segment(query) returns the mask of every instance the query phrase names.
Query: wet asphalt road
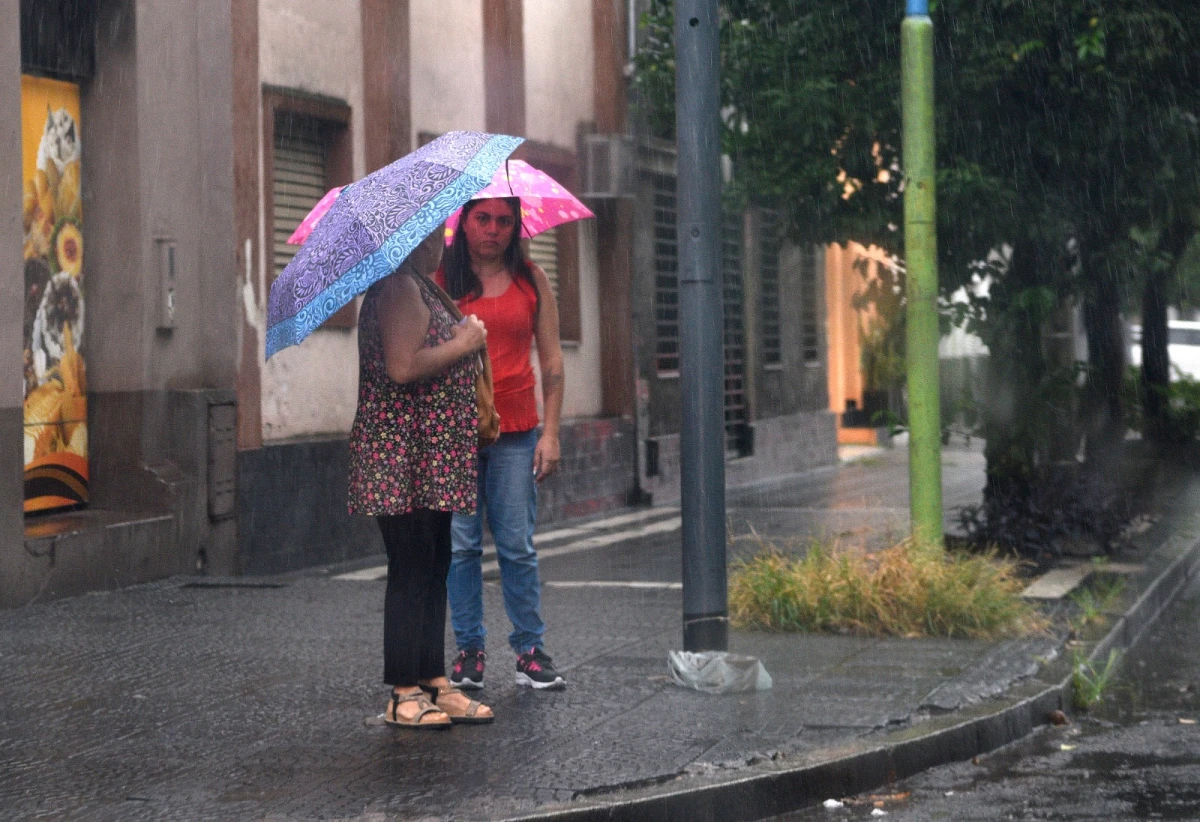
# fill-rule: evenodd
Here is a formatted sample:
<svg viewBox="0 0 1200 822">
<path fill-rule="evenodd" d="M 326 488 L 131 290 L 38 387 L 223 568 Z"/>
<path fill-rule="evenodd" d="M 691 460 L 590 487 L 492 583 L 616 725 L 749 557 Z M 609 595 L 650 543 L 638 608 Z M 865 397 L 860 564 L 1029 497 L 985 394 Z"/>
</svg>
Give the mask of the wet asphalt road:
<svg viewBox="0 0 1200 822">
<path fill-rule="evenodd" d="M 1198 576 L 1153 630 L 1124 660 L 1119 673 L 1100 704 L 1086 714 L 1076 714 L 1071 725 L 1045 728 L 1024 741 L 973 761 L 942 767 L 868 795 L 848 798 L 843 809 L 814 808 L 777 818 L 772 822 L 844 822 L 881 819 L 893 822 L 1004 820 L 1098 820 L 1117 822 L 1128 820 L 1200 820 L 1200 673 L 1200 580 Z"/>
</svg>

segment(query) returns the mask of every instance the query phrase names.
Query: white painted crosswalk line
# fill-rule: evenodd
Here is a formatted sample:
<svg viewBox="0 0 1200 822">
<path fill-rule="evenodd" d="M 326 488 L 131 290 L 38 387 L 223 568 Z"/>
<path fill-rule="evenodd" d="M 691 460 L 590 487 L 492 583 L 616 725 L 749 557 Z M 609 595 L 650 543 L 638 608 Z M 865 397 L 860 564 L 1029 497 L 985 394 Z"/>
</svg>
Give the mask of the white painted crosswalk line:
<svg viewBox="0 0 1200 822">
<path fill-rule="evenodd" d="M 538 558 L 548 558 L 603 547 L 627 540 L 655 534 L 668 533 L 681 528 L 681 519 L 678 515 L 678 508 L 658 508 L 595 521 L 584 526 L 548 532 L 539 538 L 535 535 L 535 544 L 552 541 L 552 535 L 563 536 L 588 534 L 602 529 L 664 516 L 670 517 L 638 527 L 609 533 L 597 534 L 564 544 L 538 550 Z M 386 565 L 381 565 L 333 576 L 334 579 L 349 581 L 374 581 L 386 579 Z M 482 564 L 483 573 L 498 570 L 498 563 L 494 558 Z M 494 548 L 484 555 L 495 557 Z"/>
<path fill-rule="evenodd" d="M 625 531 L 598 535 L 564 545 L 538 551 L 538 560 L 598 548 L 633 539 L 654 534 L 668 533 L 677 530 L 681 527 L 681 517 L 674 517 L 670 519 Z M 498 570 L 498 561 L 484 562 L 482 567 L 483 573 Z"/>
<path fill-rule="evenodd" d="M 581 588 L 618 588 L 656 590 L 682 590 L 682 583 L 678 582 L 619 581 L 553 581 L 541 583 L 544 587 L 576 589 Z"/>
</svg>

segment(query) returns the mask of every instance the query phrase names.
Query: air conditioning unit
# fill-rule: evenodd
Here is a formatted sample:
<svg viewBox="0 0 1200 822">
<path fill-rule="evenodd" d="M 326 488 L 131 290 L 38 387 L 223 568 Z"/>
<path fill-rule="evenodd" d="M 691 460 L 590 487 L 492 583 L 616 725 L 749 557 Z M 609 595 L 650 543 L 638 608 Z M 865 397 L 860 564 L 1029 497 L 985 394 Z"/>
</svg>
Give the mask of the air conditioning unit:
<svg viewBox="0 0 1200 822">
<path fill-rule="evenodd" d="M 589 134 L 584 136 L 584 150 L 582 174 L 582 197 L 586 199 L 608 199 L 635 196 L 634 178 L 636 149 L 632 137 L 620 134 Z"/>
</svg>

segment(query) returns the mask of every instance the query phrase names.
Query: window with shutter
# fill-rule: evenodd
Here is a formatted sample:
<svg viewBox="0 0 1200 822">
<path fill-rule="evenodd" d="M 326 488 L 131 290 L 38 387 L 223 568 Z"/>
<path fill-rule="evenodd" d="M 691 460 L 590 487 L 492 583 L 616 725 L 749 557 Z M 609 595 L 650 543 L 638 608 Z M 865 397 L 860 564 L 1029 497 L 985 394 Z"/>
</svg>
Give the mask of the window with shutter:
<svg viewBox="0 0 1200 822">
<path fill-rule="evenodd" d="M 299 246 L 288 245 L 286 240 L 315 204 L 331 188 L 352 182 L 352 156 L 349 126 L 351 110 L 343 101 L 273 86 L 263 86 L 264 168 L 268 177 L 264 193 L 267 230 L 265 254 L 270 280 L 279 275 L 299 250 Z M 356 303 L 352 302 L 325 321 L 324 328 L 353 328 L 357 321 Z"/>
<path fill-rule="evenodd" d="M 313 118 L 281 112 L 277 117 L 274 145 L 274 159 L 272 172 L 274 273 L 278 276 L 295 255 L 300 247 L 286 242 L 307 214 L 326 192 L 327 171 L 326 166 L 327 152 L 320 137 L 320 124 Z"/>
<path fill-rule="evenodd" d="M 554 229 L 537 235 L 529 240 L 529 258 L 545 272 L 557 301 L 559 295 L 559 246 L 557 233 Z"/>
</svg>

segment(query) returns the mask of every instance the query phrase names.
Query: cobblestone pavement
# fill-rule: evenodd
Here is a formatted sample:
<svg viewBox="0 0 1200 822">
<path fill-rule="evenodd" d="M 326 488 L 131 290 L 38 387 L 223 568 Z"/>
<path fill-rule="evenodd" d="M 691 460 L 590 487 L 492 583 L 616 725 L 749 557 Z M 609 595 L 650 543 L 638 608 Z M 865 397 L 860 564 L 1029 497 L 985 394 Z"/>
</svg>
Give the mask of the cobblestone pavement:
<svg viewBox="0 0 1200 822">
<path fill-rule="evenodd" d="M 335 568 L 281 577 L 228 580 L 181 578 L 0 613 L 0 817 L 8 819 L 101 820 L 182 819 L 502 819 L 626 786 L 644 785 L 683 773 L 743 769 L 760 757 L 791 757 L 838 745 L 994 694 L 1032 672 L 1057 643 L 1051 638 L 1015 641 L 898 640 L 734 633 L 731 649 L 760 657 L 774 677 L 775 688 L 762 694 L 710 697 L 668 683 L 664 660 L 681 636 L 678 531 L 667 531 L 543 561 L 548 649 L 569 680 L 563 693 L 535 693 L 515 687 L 499 586 L 485 585 L 491 653 L 483 697 L 497 712 L 496 724 L 421 735 L 379 724 L 386 694 L 379 675 L 383 583 L 335 579 Z M 731 529 L 742 521 L 769 535 L 861 533 L 863 526 L 903 533 L 907 500 L 905 452 L 901 448 L 860 462 L 729 493 Z M 945 454 L 947 508 L 977 500 L 983 479 L 982 456 L 962 448 Z M 664 584 L 644 587 L 579 585 L 632 581 Z"/>
</svg>

